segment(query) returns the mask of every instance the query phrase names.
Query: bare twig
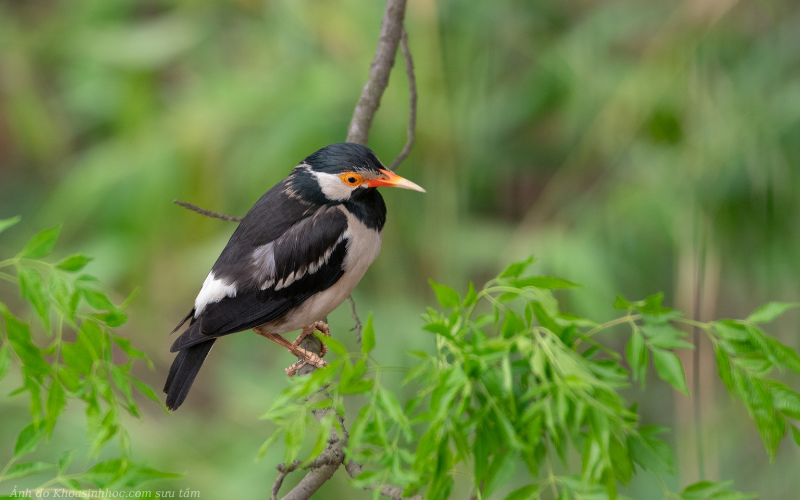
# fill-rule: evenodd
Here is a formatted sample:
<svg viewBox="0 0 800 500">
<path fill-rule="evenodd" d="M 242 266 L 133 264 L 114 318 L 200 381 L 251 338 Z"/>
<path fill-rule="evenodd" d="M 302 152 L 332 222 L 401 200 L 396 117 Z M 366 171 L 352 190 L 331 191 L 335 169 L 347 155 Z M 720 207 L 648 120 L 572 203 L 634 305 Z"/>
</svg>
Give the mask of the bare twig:
<svg viewBox="0 0 800 500">
<path fill-rule="evenodd" d="M 387 5 L 382 22 L 380 38 L 370 70 L 369 76 L 356 106 L 348 128 L 347 141 L 366 145 L 368 141 L 369 131 L 382 96 L 389 82 L 389 76 L 396 57 L 397 50 L 402 34 L 406 4 L 406 0 L 387 0 Z"/>
<path fill-rule="evenodd" d="M 354 327 L 349 330 L 351 331 L 355 331 L 356 338 L 359 345 L 362 341 L 362 324 L 356 310 L 356 305 L 354 300 L 352 296 L 348 296 L 348 300 L 350 304 L 351 312 L 351 316 L 354 321 Z"/>
<path fill-rule="evenodd" d="M 271 491 L 271 495 L 270 500 L 277 500 L 277 495 L 280 489 L 285 478 L 292 470 L 279 470 L 279 474 L 274 483 Z"/>
<path fill-rule="evenodd" d="M 407 31 L 403 27 L 401 41 L 401 46 L 404 57 L 409 86 L 409 119 L 407 133 L 407 141 L 402 151 L 392 163 L 389 169 L 394 172 L 399 165 L 409 154 L 415 143 L 415 130 L 417 115 L 417 93 L 416 82 L 413 58 L 408 43 L 408 38 Z"/>
<path fill-rule="evenodd" d="M 213 212 L 202 208 L 190 203 L 178 200 L 174 200 L 173 203 L 181 206 L 202 215 L 223 220 L 237 222 L 241 222 L 243 218 L 241 217 L 236 217 L 224 214 Z"/>
</svg>

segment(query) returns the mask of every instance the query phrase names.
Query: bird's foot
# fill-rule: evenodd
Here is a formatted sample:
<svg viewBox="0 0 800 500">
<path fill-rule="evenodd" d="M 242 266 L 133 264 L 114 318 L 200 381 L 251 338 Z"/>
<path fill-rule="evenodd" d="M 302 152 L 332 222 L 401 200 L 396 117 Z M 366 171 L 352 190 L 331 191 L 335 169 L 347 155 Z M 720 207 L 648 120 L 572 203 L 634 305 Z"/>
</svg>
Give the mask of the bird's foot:
<svg viewBox="0 0 800 500">
<path fill-rule="evenodd" d="M 327 336 L 331 335 L 329 327 L 324 321 L 318 321 L 304 328 L 300 334 L 291 345 L 290 352 L 295 355 L 303 358 L 285 369 L 288 376 L 294 376 L 299 369 L 306 364 L 310 364 L 320 369 L 328 364 L 322 359 L 328 351 L 327 345 L 323 342 L 322 343 L 320 356 L 312 352 L 299 347 L 303 340 L 317 330 Z"/>
<path fill-rule="evenodd" d="M 323 342 L 321 355 L 317 355 L 317 354 L 297 346 L 291 346 L 289 349 L 290 352 L 301 359 L 285 369 L 288 376 L 294 376 L 299 369 L 305 365 L 308 364 L 312 365 L 318 368 L 324 368 L 327 364 L 322 358 L 327 351 L 327 348 Z"/>
<path fill-rule="evenodd" d="M 304 328 L 299 336 L 295 340 L 292 344 L 298 347 L 302 341 L 316 330 L 320 331 L 322 333 L 326 336 L 330 337 L 331 335 L 329 327 L 324 321 L 318 321 Z"/>
</svg>

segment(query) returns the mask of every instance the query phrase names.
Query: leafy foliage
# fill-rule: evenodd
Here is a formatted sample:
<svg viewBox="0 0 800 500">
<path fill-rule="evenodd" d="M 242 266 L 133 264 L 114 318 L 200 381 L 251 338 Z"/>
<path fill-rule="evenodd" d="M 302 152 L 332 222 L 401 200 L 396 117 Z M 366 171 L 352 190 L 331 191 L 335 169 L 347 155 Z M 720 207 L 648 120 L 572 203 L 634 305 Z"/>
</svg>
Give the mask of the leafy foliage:
<svg viewBox="0 0 800 500">
<path fill-rule="evenodd" d="M 361 397 L 364 402 L 351 426 L 346 456 L 365 465 L 365 472 L 354 481 L 356 486 L 390 483 L 404 487 L 407 493 L 422 492 L 428 500 L 449 498 L 456 477 L 469 477 L 477 498 L 494 498 L 521 466 L 528 472 L 530 484 L 506 494 L 506 500 L 537 498 L 545 492 L 551 498 L 619 498 L 618 487 L 628 484 L 635 474 L 648 471 L 659 477 L 674 474 L 673 452 L 662 436 L 670 429 L 642 422 L 636 406 L 628 403 L 619 391 L 637 381 L 644 389 L 650 363 L 660 379 L 689 396 L 684 370 L 675 350 L 693 348 L 681 326 L 699 326 L 714 344 L 720 376 L 732 394 L 745 404 L 762 436 L 771 457 L 788 431 L 786 418 L 800 419 L 800 393 L 768 376 L 773 368 L 799 372 L 798 354 L 761 330 L 755 322 L 769 322 L 789 305 L 767 305 L 746 319 L 697 323 L 662 305 L 662 293 L 635 302 L 618 297 L 614 306 L 625 311 L 624 316 L 602 324 L 561 311 L 552 290 L 578 286 L 568 281 L 550 276 L 523 276 L 533 259 L 513 264 L 478 292 L 471 283 L 464 297 L 451 287 L 430 282 L 443 311 L 428 308 L 424 329 L 434 335 L 436 352 L 412 352 L 418 363 L 409 369 L 404 383 L 417 389 L 414 397 L 403 402 L 380 379 L 385 368 L 371 363 L 370 353 L 374 346 L 372 322 L 368 321 L 362 353 L 349 353 L 334 339 L 326 340 L 338 358 L 326 368 L 292 382 L 264 416 L 279 426 L 264 446 L 268 446 L 283 436 L 286 462 L 297 459 L 306 435 L 315 442 L 306 462 L 323 450 L 330 427 L 339 427 L 332 410 L 343 415 L 344 397 Z M 755 497 L 730 490 L 730 484 L 702 481 L 676 493 L 665 490 L 667 496 L 687 500 L 719 498 L 742 499 Z M 595 334 L 618 325 L 631 329 L 624 357 L 601 343 Z M 329 410 L 319 422 L 311 413 Z M 790 425 L 795 440 L 800 433 Z M 580 465 L 569 458 L 580 455 Z"/>
<path fill-rule="evenodd" d="M 59 484 L 69 490 L 80 490 L 89 485 L 101 488 L 112 486 L 133 488 L 150 479 L 178 477 L 174 474 L 157 471 L 132 460 L 130 439 L 121 420 L 123 412 L 141 418 L 134 396 L 135 390 L 162 406 L 153 389 L 132 375 L 131 368 L 137 359 L 152 367 L 150 359 L 114 330 L 126 323 L 127 315 L 123 310 L 132 297 L 116 306 L 102 289 L 98 280 L 87 274 L 78 274 L 91 259 L 83 254 L 72 255 L 55 264 L 39 260 L 51 254 L 61 229 L 57 226 L 34 235 L 16 257 L 0 262 L 0 279 L 19 288 L 20 297 L 29 304 L 38 318 L 38 324 L 28 323 L 1 302 L 0 381 L 15 367 L 22 385 L 10 395 L 28 394 L 31 422 L 20 431 L 11 458 L 0 471 L 0 482 L 56 470 L 57 474 L 39 487 Z M 102 461 L 80 471 L 69 472 L 75 451 L 68 451 L 55 463 L 37 461 L 21 462 L 24 457 L 34 451 L 41 441 L 53 435 L 59 419 L 69 404 L 83 403 L 90 447 L 87 459 L 94 460 L 107 443 L 116 438 L 119 451 L 118 457 Z M 114 359 L 115 344 L 127 360 L 123 364 Z M 0 231 L 9 227 L 20 219 L 0 220 Z"/>
</svg>

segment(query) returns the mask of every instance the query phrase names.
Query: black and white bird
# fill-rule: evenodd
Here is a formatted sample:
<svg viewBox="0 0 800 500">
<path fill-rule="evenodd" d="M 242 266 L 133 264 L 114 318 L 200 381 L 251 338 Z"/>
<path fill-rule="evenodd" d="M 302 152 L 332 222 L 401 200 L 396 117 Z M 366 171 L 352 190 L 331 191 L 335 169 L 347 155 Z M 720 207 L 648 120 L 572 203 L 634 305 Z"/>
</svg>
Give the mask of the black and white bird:
<svg viewBox="0 0 800 500">
<path fill-rule="evenodd" d="M 398 187 L 424 192 L 422 188 L 386 169 L 370 149 L 356 143 L 337 143 L 321 149 L 308 157 L 285 178 L 261 197 L 242 220 L 209 273 L 194 303 L 194 307 L 173 332 L 189 321 L 189 327 L 172 343 L 171 352 L 178 352 L 171 367 L 164 389 L 168 408 L 175 410 L 183 403 L 200 368 L 218 337 L 251 329 L 280 344 L 303 360 L 286 369 L 291 374 L 298 365 L 306 362 L 319 366 L 325 365 L 320 357 L 299 347 L 300 340 L 317 329 L 329 335 L 327 326 L 321 321 L 350 295 L 380 251 L 386 212 L 385 203 L 376 188 L 380 186 Z M 290 342 L 280 335 L 303 328 L 297 340 Z"/>
</svg>

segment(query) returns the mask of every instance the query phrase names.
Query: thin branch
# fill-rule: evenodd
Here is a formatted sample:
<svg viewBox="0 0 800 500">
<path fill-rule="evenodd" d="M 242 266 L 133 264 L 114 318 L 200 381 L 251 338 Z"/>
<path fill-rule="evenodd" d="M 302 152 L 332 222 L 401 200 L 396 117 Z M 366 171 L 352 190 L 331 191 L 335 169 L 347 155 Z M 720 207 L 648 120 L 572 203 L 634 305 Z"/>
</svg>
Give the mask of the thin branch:
<svg viewBox="0 0 800 500">
<path fill-rule="evenodd" d="M 423 499 L 422 495 L 416 495 L 412 497 L 402 497 L 403 489 L 392 485 L 385 484 L 383 485 L 376 485 L 365 487 L 364 490 L 373 491 L 379 487 L 381 487 L 380 494 L 394 500 L 421 500 Z M 360 474 L 362 473 L 362 467 L 356 462 L 351 460 L 344 466 L 349 475 L 354 479 Z"/>
<path fill-rule="evenodd" d="M 178 200 L 174 200 L 173 203 L 193 211 L 197 213 L 208 217 L 217 218 L 223 220 L 237 222 L 241 222 L 243 218 L 241 217 L 236 217 L 224 214 L 213 212 L 202 208 L 190 203 Z"/>
<path fill-rule="evenodd" d="M 359 345 L 362 341 L 362 324 L 356 310 L 356 305 L 354 300 L 351 295 L 347 297 L 350 304 L 351 312 L 351 316 L 354 321 L 354 327 L 349 330 L 351 331 L 355 331 L 356 338 Z"/>
<path fill-rule="evenodd" d="M 416 81 L 413 58 L 408 43 L 408 36 L 407 31 L 403 27 L 401 41 L 401 46 L 404 57 L 409 86 L 409 118 L 407 134 L 407 141 L 402 151 L 392 163 L 389 169 L 394 172 L 399 165 L 409 154 L 416 141 L 415 130 L 417 115 L 417 102 L 418 98 L 416 85 Z"/>
<path fill-rule="evenodd" d="M 343 463 L 345 458 L 344 451 L 349 438 L 349 434 L 344 424 L 344 417 L 337 414 L 342 432 L 341 436 L 336 428 L 332 426 L 327 448 L 304 468 L 309 470 L 305 477 L 281 500 L 307 500 L 326 482 L 332 477 L 335 472 Z M 275 467 L 279 473 L 273 485 L 271 500 L 275 500 L 285 478 L 290 473 L 300 468 L 302 462 L 296 460 L 291 465 L 281 464 Z M 390 485 L 375 485 L 363 488 L 367 490 L 374 490 L 380 486 L 382 495 L 395 500 L 422 500 L 422 496 L 418 495 L 408 498 L 402 497 L 403 489 Z M 315 336 L 309 336 L 299 345 L 304 349 L 319 355 L 322 351 L 322 342 Z M 345 467 L 349 475 L 354 478 L 362 472 L 361 466 L 352 460 L 347 463 Z M 317 369 L 313 365 L 307 364 L 298 370 L 298 375 L 302 376 L 310 374 Z M 329 409 L 312 411 L 314 415 L 319 421 L 333 409 Z M 330 397 L 324 388 L 311 398 L 325 399 Z"/>
<path fill-rule="evenodd" d="M 388 0 L 381 26 L 381 33 L 368 78 L 355 109 L 348 130 L 346 141 L 366 145 L 368 141 L 369 131 L 376 112 L 380 105 L 380 101 L 389 81 L 389 76 L 396 57 L 397 49 L 402 35 L 406 4 L 406 0 Z"/>
<path fill-rule="evenodd" d="M 277 500 L 277 495 L 282 485 L 283 481 L 288 474 L 293 471 L 289 470 L 279 470 L 279 474 L 274 483 L 271 491 L 271 495 L 270 500 Z"/>
</svg>

